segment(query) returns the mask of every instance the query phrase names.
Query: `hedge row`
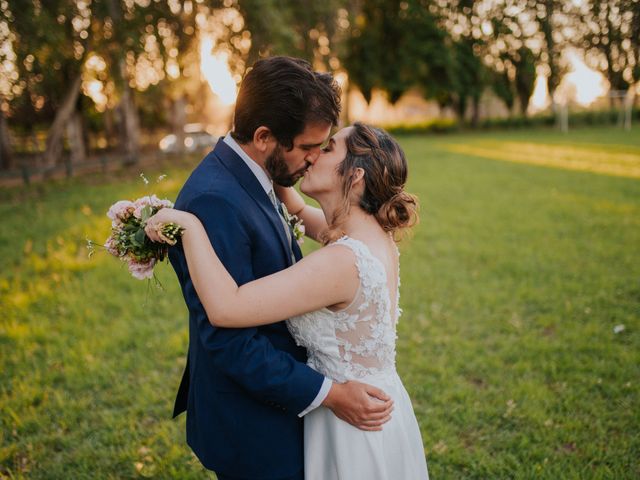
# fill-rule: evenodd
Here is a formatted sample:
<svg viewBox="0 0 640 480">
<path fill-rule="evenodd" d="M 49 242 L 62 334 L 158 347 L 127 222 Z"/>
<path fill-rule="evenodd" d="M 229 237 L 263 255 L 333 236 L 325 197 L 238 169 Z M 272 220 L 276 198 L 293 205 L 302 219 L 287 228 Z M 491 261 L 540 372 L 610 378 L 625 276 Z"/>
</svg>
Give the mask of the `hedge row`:
<svg viewBox="0 0 640 480">
<path fill-rule="evenodd" d="M 556 125 L 556 118 L 551 114 L 525 116 L 517 116 L 506 118 L 492 118 L 483 120 L 475 127 L 466 122 L 462 123 L 455 119 L 437 119 L 423 122 L 390 124 L 383 127 L 393 135 L 434 133 L 447 133 L 455 131 L 471 129 L 480 130 L 496 130 L 518 128 L 547 127 Z M 619 122 L 620 112 L 616 110 L 596 110 L 590 111 L 569 112 L 569 127 L 614 124 Z M 632 113 L 632 123 L 640 122 L 640 108 L 633 108 Z"/>
</svg>

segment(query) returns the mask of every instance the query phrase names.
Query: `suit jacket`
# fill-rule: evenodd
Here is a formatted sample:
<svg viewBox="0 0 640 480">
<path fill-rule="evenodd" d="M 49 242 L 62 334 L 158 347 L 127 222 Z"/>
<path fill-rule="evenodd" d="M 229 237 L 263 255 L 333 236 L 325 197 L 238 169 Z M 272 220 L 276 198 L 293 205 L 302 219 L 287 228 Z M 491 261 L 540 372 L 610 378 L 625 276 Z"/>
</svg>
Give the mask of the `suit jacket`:
<svg viewBox="0 0 640 480">
<path fill-rule="evenodd" d="M 234 477 L 264 479 L 292 476 L 303 469 L 303 422 L 297 415 L 310 405 L 320 390 L 324 377 L 306 365 L 306 351 L 296 345 L 283 321 L 262 327 L 239 329 L 217 328 L 211 325 L 192 283 L 183 251 L 179 244 L 170 250 L 169 258 L 179 280 L 189 312 L 189 347 L 187 364 L 176 399 L 174 416 L 186 410 L 187 442 L 206 468 Z M 287 237 L 280 218 L 258 180 L 244 162 L 227 144 L 220 140 L 190 176 L 177 197 L 175 208 L 195 214 L 203 224 L 220 259 L 234 279 L 240 285 L 284 269 L 292 264 Z M 294 239 L 291 244 L 296 260 L 302 257 Z"/>
</svg>

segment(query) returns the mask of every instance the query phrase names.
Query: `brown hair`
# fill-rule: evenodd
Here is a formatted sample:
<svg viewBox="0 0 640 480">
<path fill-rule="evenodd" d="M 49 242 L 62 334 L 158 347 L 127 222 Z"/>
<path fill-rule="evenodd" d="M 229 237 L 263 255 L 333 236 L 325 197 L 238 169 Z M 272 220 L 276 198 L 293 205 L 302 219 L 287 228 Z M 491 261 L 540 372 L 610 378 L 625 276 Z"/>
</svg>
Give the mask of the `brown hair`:
<svg viewBox="0 0 640 480">
<path fill-rule="evenodd" d="M 373 215 L 384 230 L 393 234 L 395 239 L 399 240 L 399 231 L 417 224 L 417 198 L 404 190 L 408 172 L 406 158 L 403 151 L 396 141 L 385 131 L 358 122 L 353 125 L 353 130 L 346 139 L 347 154 L 336 170 L 343 180 L 342 189 L 342 204 L 333 215 L 328 230 L 323 233 L 322 239 L 325 244 L 334 241 L 345 234 L 341 227 L 349 211 L 351 202 L 353 175 L 356 168 L 362 168 L 364 172 L 364 191 L 358 202 L 360 208 Z"/>
<path fill-rule="evenodd" d="M 337 126 L 341 107 L 340 100 L 341 90 L 332 75 L 327 73 L 314 72 L 310 64 L 302 59 L 282 56 L 277 56 L 258 60 L 245 76 L 241 83 L 234 112 L 234 127 L 231 134 L 236 141 L 243 144 L 250 142 L 256 130 L 261 126 L 267 126 L 278 142 L 288 150 L 292 150 L 294 138 L 302 132 L 307 125 L 317 123 L 324 123 Z"/>
</svg>

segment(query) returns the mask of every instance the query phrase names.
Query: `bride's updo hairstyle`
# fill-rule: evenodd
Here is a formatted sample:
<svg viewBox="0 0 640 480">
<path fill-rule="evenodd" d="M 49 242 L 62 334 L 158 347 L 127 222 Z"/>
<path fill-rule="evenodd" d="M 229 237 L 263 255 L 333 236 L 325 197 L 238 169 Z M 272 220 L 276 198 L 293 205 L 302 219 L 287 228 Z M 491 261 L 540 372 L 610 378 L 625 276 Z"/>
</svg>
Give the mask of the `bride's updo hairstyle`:
<svg viewBox="0 0 640 480">
<path fill-rule="evenodd" d="M 345 158 L 336 170 L 342 179 L 342 204 L 335 212 L 329 226 L 322 239 L 325 244 L 336 240 L 345 234 L 342 227 L 352 204 L 357 203 L 362 210 L 374 216 L 384 230 L 393 234 L 395 239 L 399 240 L 401 231 L 416 224 L 418 220 L 416 197 L 408 193 L 404 189 L 407 178 L 407 162 L 403 151 L 398 144 L 386 131 L 357 122 L 346 140 L 347 152 Z M 358 167 L 364 170 L 364 191 L 360 198 L 354 198 L 352 190 L 353 174 Z"/>
</svg>

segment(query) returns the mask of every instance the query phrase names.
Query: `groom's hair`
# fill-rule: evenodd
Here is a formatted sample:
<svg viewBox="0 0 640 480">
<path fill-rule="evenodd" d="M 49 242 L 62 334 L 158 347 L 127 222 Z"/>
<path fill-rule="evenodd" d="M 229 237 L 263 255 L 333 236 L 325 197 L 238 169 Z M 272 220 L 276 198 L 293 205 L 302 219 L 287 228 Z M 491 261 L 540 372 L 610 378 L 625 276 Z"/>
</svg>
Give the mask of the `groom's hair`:
<svg viewBox="0 0 640 480">
<path fill-rule="evenodd" d="M 314 72 L 310 64 L 305 60 L 282 56 L 277 56 L 257 61 L 245 76 L 240 86 L 235 108 L 233 138 L 240 143 L 252 142 L 255 131 L 261 126 L 266 126 L 282 146 L 289 150 L 293 148 L 293 139 L 302 132 L 307 125 L 318 123 L 337 125 L 340 112 L 340 100 L 341 90 L 331 74 L 327 73 Z"/>
</svg>

